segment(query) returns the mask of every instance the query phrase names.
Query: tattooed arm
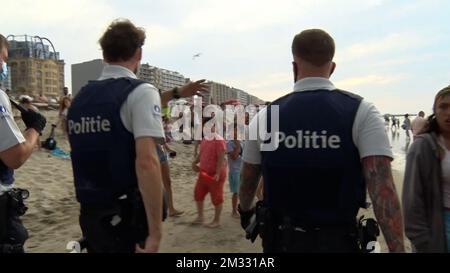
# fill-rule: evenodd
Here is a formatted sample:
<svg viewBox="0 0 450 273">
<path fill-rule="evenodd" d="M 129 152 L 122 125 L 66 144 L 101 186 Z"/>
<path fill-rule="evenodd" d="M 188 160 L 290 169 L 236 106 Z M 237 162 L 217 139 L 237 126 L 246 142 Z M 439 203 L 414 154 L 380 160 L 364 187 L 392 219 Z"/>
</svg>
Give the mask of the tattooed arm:
<svg viewBox="0 0 450 273">
<path fill-rule="evenodd" d="M 252 209 L 256 191 L 261 174 L 261 165 L 257 165 L 244 162 L 241 172 L 239 196 L 240 204 L 240 208 L 245 211 L 248 211 Z"/>
<path fill-rule="evenodd" d="M 370 197 L 372 201 L 375 214 L 389 248 L 390 252 L 404 252 L 403 221 L 400 204 L 393 180 L 390 162 L 390 158 L 383 156 L 370 156 L 372 157 L 367 157 L 362 160 L 364 174 Z"/>
</svg>

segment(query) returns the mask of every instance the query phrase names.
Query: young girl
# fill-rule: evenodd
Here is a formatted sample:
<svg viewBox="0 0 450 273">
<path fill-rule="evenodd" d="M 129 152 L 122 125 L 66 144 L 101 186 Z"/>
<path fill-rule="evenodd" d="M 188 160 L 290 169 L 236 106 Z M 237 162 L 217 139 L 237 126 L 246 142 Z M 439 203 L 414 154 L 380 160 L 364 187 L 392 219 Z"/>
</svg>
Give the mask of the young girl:
<svg viewBox="0 0 450 273">
<path fill-rule="evenodd" d="M 240 218 L 237 208 L 238 202 L 238 195 L 240 183 L 240 175 L 242 164 L 242 145 L 238 138 L 237 125 L 235 122 L 234 131 L 234 139 L 227 141 L 228 164 L 229 168 L 228 180 L 229 180 L 230 191 L 232 194 L 232 217 L 236 218 Z"/>
<path fill-rule="evenodd" d="M 207 194 L 210 193 L 212 202 L 215 208 L 215 213 L 213 221 L 205 226 L 212 228 L 216 228 L 220 226 L 220 216 L 223 208 L 224 196 L 223 190 L 227 174 L 226 153 L 226 142 L 221 136 L 215 133 L 215 125 L 211 130 L 211 134 L 207 136 L 201 141 L 199 154 L 197 156 L 192 165 L 194 171 L 200 172 L 194 191 L 194 197 L 197 206 L 198 216 L 193 224 L 204 224 L 204 200 Z"/>
</svg>

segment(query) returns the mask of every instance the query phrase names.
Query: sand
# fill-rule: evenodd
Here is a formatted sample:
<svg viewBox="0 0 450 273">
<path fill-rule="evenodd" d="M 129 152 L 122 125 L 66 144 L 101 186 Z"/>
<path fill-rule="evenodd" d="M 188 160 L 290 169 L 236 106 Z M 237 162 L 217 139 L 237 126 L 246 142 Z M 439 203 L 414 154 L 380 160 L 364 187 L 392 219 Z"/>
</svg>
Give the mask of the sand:
<svg viewBox="0 0 450 273">
<path fill-rule="evenodd" d="M 30 237 L 26 244 L 26 252 L 51 253 L 68 253 L 67 246 L 68 242 L 79 239 L 81 235 L 78 223 L 79 206 L 75 199 L 72 169 L 70 160 L 55 157 L 45 150 L 36 150 L 26 164 L 16 172 L 16 186 L 28 189 L 31 194 L 27 202 L 29 209 L 23 220 L 29 231 Z M 185 212 L 182 216 L 169 218 L 163 223 L 164 235 L 159 252 L 176 253 L 258 253 L 262 252 L 261 243 L 259 239 L 253 244 L 244 238 L 244 233 L 240 226 L 239 220 L 231 217 L 231 194 L 227 183 L 225 187 L 225 202 L 222 217 L 222 226 L 217 229 L 212 229 L 201 226 L 194 226 L 190 224 L 196 218 L 196 210 L 193 198 L 193 192 L 196 176 L 190 167 L 193 156 L 193 145 L 186 145 L 179 143 L 174 143 L 170 145 L 177 153 L 177 157 L 170 161 L 170 165 L 175 207 Z M 59 145 L 65 152 L 69 150 L 68 143 L 59 127 L 56 136 Z M 208 196 L 205 203 L 205 211 L 206 221 L 212 220 L 214 209 Z M 403 174 L 399 171 L 394 169 L 394 176 L 398 192 L 401 193 Z M 52 111 L 43 112 L 47 117 L 50 124 L 56 122 L 58 112 Z M 381 236 L 380 241 L 383 253 L 387 251 L 386 244 Z M 49 125 L 41 138 L 42 142 L 48 136 L 50 129 Z M 360 211 L 367 215 L 373 215 L 373 210 Z"/>
</svg>

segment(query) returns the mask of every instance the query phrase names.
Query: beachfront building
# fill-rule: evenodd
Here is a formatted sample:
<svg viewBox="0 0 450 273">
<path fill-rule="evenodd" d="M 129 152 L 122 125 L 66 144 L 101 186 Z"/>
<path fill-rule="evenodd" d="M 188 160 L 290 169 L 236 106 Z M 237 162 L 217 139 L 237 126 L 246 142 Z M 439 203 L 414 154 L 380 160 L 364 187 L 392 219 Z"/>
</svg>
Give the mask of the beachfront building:
<svg viewBox="0 0 450 273">
<path fill-rule="evenodd" d="M 247 92 L 238 89 L 237 91 L 238 95 L 237 94 L 238 99 L 242 105 L 248 105 L 248 100 L 249 96 Z"/>
<path fill-rule="evenodd" d="M 239 100 L 242 92 L 245 93 L 245 92 L 239 89 L 233 88 L 235 87 L 230 87 L 224 84 L 211 81 L 207 83 L 210 87 L 210 93 L 205 95 L 205 101 L 219 105 L 224 102 L 231 100 Z"/>
<path fill-rule="evenodd" d="M 231 100 L 238 100 L 242 105 L 255 104 L 260 104 L 264 102 L 256 97 L 249 94 L 243 90 L 228 86 L 224 84 L 212 81 L 208 81 L 209 88 L 210 92 L 204 94 L 204 100 L 205 104 L 214 104 L 219 105 L 224 102 Z"/>
<path fill-rule="evenodd" d="M 57 98 L 62 95 L 64 84 L 64 69 L 65 63 L 60 58 L 60 54 L 55 49 L 51 41 L 47 38 L 36 36 L 20 35 L 22 36 L 9 35 L 7 38 L 10 46 L 9 51 L 9 58 L 8 62 L 10 70 L 11 78 L 10 87 L 19 94 L 24 94 L 36 97 L 43 96 L 50 98 Z"/>
<path fill-rule="evenodd" d="M 210 81 L 207 83 L 209 87 L 209 94 L 205 94 L 205 95 L 204 99 L 206 104 L 214 104 L 219 105 L 223 102 L 229 99 L 229 97 L 230 87 L 224 84 L 215 82 L 214 81 Z"/>
<path fill-rule="evenodd" d="M 178 72 L 152 66 L 148 64 L 142 64 L 137 75 L 139 79 L 148 82 L 163 92 L 171 90 L 175 87 L 179 87 L 185 85 L 190 79 L 186 78 Z M 209 93 L 205 92 L 203 95 L 203 105 L 214 104 L 218 105 L 226 101 L 234 99 L 239 100 L 241 104 L 246 105 L 250 103 L 258 103 L 262 101 L 256 97 L 248 94 L 244 91 L 236 88 L 230 87 L 224 84 L 208 80 L 207 85 L 209 85 Z M 88 81 L 97 79 L 100 75 L 105 65 L 101 59 L 91 61 L 72 65 L 72 90 L 74 97 L 81 88 L 88 83 Z M 182 100 L 192 104 L 192 98 L 186 98 Z"/>
<path fill-rule="evenodd" d="M 187 80 L 184 76 L 177 72 L 152 66 L 148 64 L 141 64 L 137 77 L 142 80 L 148 82 L 157 88 L 163 91 L 167 91 L 172 89 L 175 87 L 179 87 L 185 84 Z M 102 59 L 98 59 L 90 61 L 72 65 L 72 85 L 73 95 L 75 96 L 82 87 L 88 83 L 88 81 L 98 79 L 101 74 L 105 64 Z"/>
<path fill-rule="evenodd" d="M 186 79 L 183 75 L 178 72 L 152 66 L 148 64 L 142 64 L 139 70 L 138 77 L 140 79 L 149 82 L 157 88 L 162 91 L 167 91 L 173 89 L 174 87 L 178 87 L 182 86 L 186 83 Z"/>
<path fill-rule="evenodd" d="M 260 104 L 264 104 L 264 101 L 263 101 L 257 97 L 252 95 L 249 95 L 248 102 L 248 104 L 256 104 L 254 105 Z"/>
</svg>

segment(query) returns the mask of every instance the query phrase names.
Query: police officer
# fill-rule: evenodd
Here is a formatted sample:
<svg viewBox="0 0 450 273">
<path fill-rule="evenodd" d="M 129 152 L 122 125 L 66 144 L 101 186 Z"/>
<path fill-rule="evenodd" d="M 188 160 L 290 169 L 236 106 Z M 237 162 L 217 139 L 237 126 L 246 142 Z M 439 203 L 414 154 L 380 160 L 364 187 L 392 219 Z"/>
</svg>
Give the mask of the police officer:
<svg viewBox="0 0 450 273">
<path fill-rule="evenodd" d="M 14 169 L 20 168 L 31 155 L 35 146 L 39 140 L 39 135 L 45 127 L 46 119 L 40 114 L 31 110 L 22 112 L 22 118 L 26 126 L 26 130 L 23 136 L 15 123 L 9 99 L 6 93 L 0 89 L 0 253 L 5 252 L 23 252 L 23 246 L 28 236 L 28 234 L 19 217 L 25 212 L 21 191 L 14 188 Z M 5 37 L 0 34 L 0 82 L 6 79 L 8 72 L 6 62 L 8 58 L 8 43 Z"/>
<path fill-rule="evenodd" d="M 129 20 L 116 20 L 108 28 L 101 38 L 100 43 L 106 65 L 100 78 L 87 84 L 74 99 L 68 113 L 67 124 L 73 167 L 76 196 L 80 204 L 80 225 L 87 244 L 88 252 L 157 252 L 162 235 L 163 191 L 160 164 L 156 150 L 157 145 L 165 140 L 161 116 L 161 100 L 165 103 L 170 99 L 190 96 L 205 89 L 204 81 L 197 81 L 165 93 L 160 97 L 155 87 L 137 79 L 136 74 L 141 61 L 145 35 L 144 30 L 135 26 Z"/>
<path fill-rule="evenodd" d="M 404 251 L 403 236 L 403 225 L 398 197 L 394 186 L 390 163 L 393 158 L 382 120 L 376 108 L 357 95 L 337 89 L 329 79 L 336 67 L 333 61 L 335 50 L 334 40 L 325 31 L 317 29 L 306 30 L 295 36 L 292 44 L 293 68 L 295 83 L 293 92 L 276 100 L 267 108 L 259 112 L 258 116 L 251 121 L 250 128 L 251 135 L 259 129 L 267 133 L 266 139 L 246 141 L 243 159 L 245 163 L 241 172 L 240 202 L 241 226 L 247 229 L 255 212 L 254 201 L 255 193 L 260 176 L 264 176 L 264 203 L 257 211 L 256 216 L 260 229 L 264 252 L 355 252 L 359 250 L 356 228 L 356 218 L 359 208 L 366 206 L 366 188 L 368 189 L 376 216 L 390 251 L 399 252 Z"/>
</svg>

